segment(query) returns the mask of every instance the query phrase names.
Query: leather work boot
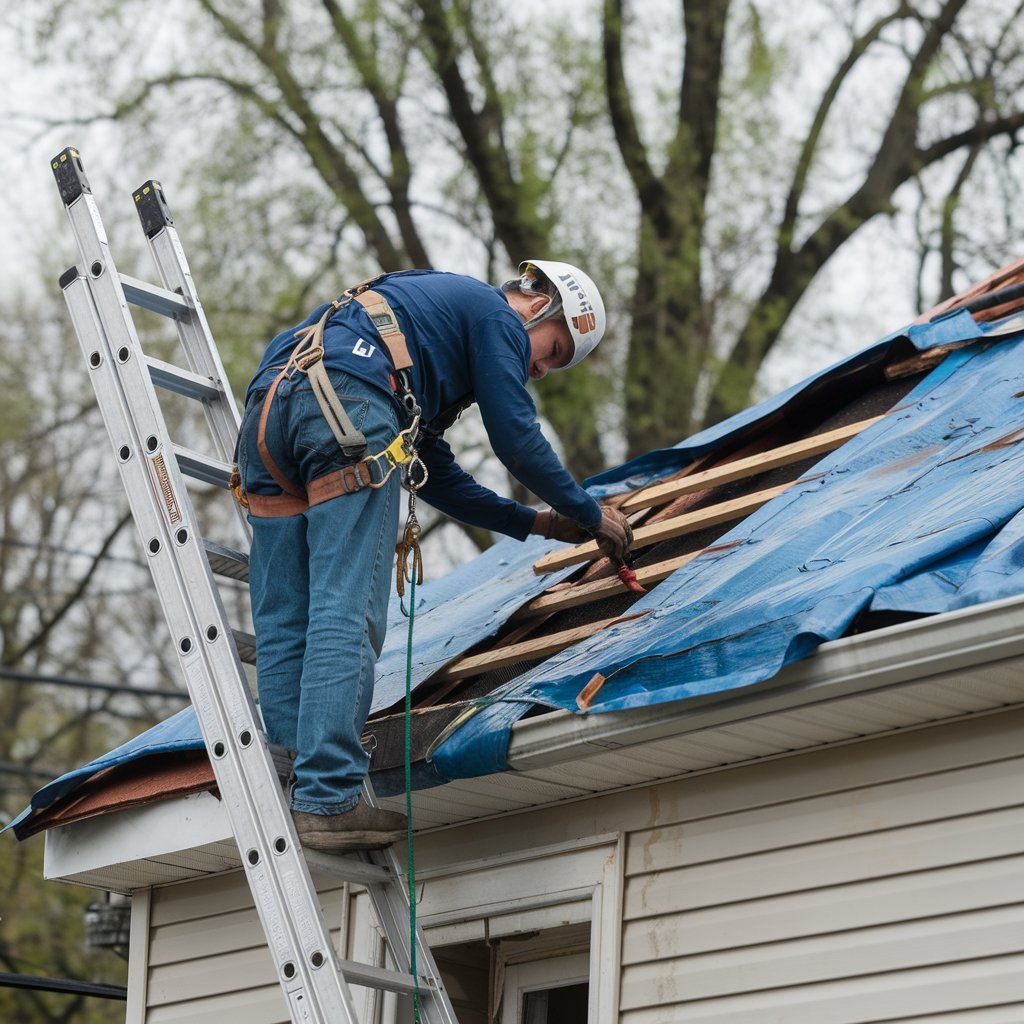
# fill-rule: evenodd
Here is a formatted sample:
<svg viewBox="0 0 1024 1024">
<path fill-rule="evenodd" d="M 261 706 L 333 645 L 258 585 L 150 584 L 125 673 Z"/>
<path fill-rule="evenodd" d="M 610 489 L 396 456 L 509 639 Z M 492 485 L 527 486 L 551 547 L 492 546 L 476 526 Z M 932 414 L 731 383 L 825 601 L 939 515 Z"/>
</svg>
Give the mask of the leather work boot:
<svg viewBox="0 0 1024 1024">
<path fill-rule="evenodd" d="M 292 816 L 302 845 L 325 852 L 337 854 L 358 850 L 379 849 L 388 846 L 404 837 L 407 829 L 407 817 L 397 812 L 369 807 L 362 800 L 351 810 L 341 814 L 319 815 L 292 810 Z"/>
</svg>

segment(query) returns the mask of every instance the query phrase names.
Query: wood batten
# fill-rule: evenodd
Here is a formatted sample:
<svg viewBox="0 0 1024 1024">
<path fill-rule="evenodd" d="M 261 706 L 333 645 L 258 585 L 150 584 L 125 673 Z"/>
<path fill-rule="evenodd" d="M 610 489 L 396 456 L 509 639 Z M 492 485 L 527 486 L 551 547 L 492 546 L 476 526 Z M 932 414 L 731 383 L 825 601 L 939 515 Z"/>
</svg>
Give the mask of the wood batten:
<svg viewBox="0 0 1024 1024">
<path fill-rule="evenodd" d="M 703 508 L 666 520 L 637 528 L 634 532 L 633 550 L 638 549 L 701 530 L 705 528 L 745 517 L 788 489 L 792 484 L 788 483 Z M 537 561 L 533 567 L 535 573 L 541 575 L 576 564 L 592 560 L 601 554 L 596 542 L 591 541 L 566 549 L 553 552 Z"/>
<path fill-rule="evenodd" d="M 605 579 L 566 587 L 543 594 L 526 604 L 516 613 L 515 618 L 525 618 L 580 606 L 615 595 L 630 591 L 617 575 Z M 697 551 L 636 569 L 637 581 L 645 587 L 663 580 L 698 556 L 703 551 Z"/>
<path fill-rule="evenodd" d="M 598 601 L 614 595 L 629 593 L 629 589 L 616 575 L 587 583 L 561 584 L 527 603 L 514 614 L 513 619 L 517 619 L 551 614 Z M 744 542 L 743 538 L 693 551 L 670 559 L 635 568 L 637 579 L 640 584 L 648 587 L 666 579 L 701 555 L 724 552 L 735 548 Z"/>
<path fill-rule="evenodd" d="M 606 619 L 519 643 L 500 647 L 490 651 L 457 659 L 442 673 L 445 679 L 464 679 L 529 660 L 549 657 L 614 625 L 638 617 L 646 612 Z"/>
<path fill-rule="evenodd" d="M 884 373 L 887 380 L 895 380 L 932 370 L 937 366 L 956 348 L 963 347 L 962 345 L 946 345 L 933 348 L 904 360 L 890 364 L 885 368 Z"/>
<path fill-rule="evenodd" d="M 876 416 L 760 453 L 678 479 L 671 480 L 645 488 L 628 497 L 620 507 L 625 512 L 660 505 L 680 496 L 743 479 L 818 455 L 823 455 L 833 451 L 884 417 Z"/>
</svg>

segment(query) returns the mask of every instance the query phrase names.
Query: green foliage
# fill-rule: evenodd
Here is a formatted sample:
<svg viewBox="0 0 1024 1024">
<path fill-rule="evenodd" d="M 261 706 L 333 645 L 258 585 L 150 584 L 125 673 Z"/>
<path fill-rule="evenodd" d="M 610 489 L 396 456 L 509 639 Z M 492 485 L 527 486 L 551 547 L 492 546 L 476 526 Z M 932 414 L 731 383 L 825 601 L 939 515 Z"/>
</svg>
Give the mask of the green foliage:
<svg viewBox="0 0 1024 1024">
<path fill-rule="evenodd" d="M 968 0 L 955 24 L 945 25 L 899 1 L 847 4 L 823 0 L 591 0 L 581 5 L 511 5 L 492 0 L 297 0 L 289 4 L 236 0 L 103 0 L 84 15 L 81 0 L 28 0 L 7 11 L 21 46 L 54 76 L 54 98 L 32 130 L 55 121 L 75 127 L 97 195 L 108 195 L 108 172 L 161 176 L 233 386 L 242 390 L 267 339 L 346 286 L 381 269 L 433 265 L 502 281 L 523 257 L 577 261 L 601 283 L 611 323 L 608 340 L 586 365 L 542 382 L 537 393 L 577 478 L 601 471 L 607 459 L 677 442 L 693 428 L 746 406 L 765 362 L 785 339 L 798 305 L 830 306 L 817 284 L 820 269 L 879 214 L 898 220 L 914 204 L 922 267 L 941 261 L 942 288 L 981 275 L 1016 253 L 1023 228 L 1015 134 L 1024 124 L 1024 21 L 1000 0 Z M 0 340 L 0 659 L 6 667 L 174 683 L 155 602 L 123 519 L 123 504 L 82 373 L 53 289 L 50 265 L 44 307 L 8 302 Z M 20 846 L 0 846 L 0 951 L 14 970 L 97 980 L 123 980 L 119 962 L 81 947 L 81 911 L 90 894 L 39 883 L 39 840 Z M 140 701 L 128 706 L 0 681 L 0 748 L 27 770 L 60 772 L 107 749 L 167 709 Z M 0 1018 L 13 1021 L 121 1019 L 122 1007 L 0 991 Z M 143 251 L 135 224 L 111 239 L 126 272 Z M 29 780 L 5 776 L 4 811 L 13 815 L 28 800 Z M 929 295 L 935 282 L 906 283 Z"/>
</svg>

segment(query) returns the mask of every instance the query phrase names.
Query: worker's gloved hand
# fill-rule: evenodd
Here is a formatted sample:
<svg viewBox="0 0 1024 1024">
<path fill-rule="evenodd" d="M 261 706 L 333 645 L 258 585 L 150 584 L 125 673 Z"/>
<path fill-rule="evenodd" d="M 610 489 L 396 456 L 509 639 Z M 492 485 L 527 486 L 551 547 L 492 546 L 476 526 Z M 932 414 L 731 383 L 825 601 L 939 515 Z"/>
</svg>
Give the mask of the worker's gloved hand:
<svg viewBox="0 0 1024 1024">
<path fill-rule="evenodd" d="M 589 532 L 604 554 L 620 564 L 624 559 L 633 539 L 632 529 L 625 515 L 616 509 L 602 506 L 602 518 L 600 523 Z"/>
<path fill-rule="evenodd" d="M 591 539 L 592 533 L 570 518 L 562 515 L 553 510 L 542 510 L 537 513 L 536 522 L 530 532 L 548 539 L 553 539 L 569 543 L 581 543 Z"/>
</svg>

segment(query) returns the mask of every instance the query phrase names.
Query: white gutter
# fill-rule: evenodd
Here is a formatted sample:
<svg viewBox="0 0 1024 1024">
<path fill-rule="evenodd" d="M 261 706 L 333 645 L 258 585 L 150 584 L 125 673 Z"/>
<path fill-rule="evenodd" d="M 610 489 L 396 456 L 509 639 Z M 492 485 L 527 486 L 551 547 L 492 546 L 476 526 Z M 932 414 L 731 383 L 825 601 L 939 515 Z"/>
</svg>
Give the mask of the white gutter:
<svg viewBox="0 0 1024 1024">
<path fill-rule="evenodd" d="M 515 723 L 512 729 L 508 755 L 509 768 L 522 771 L 551 766 L 602 752 L 812 705 L 826 704 L 854 695 L 883 690 L 940 675 L 1024 657 L 1024 594 L 1006 599 L 938 615 L 823 644 L 812 657 L 785 667 L 773 679 L 741 690 L 619 712 L 579 714 L 561 710 Z M 1024 676 L 1020 696 L 1024 701 Z"/>
</svg>

